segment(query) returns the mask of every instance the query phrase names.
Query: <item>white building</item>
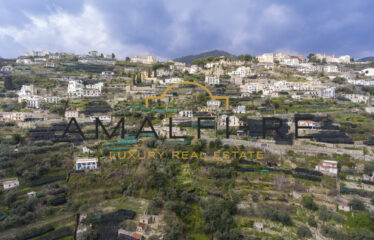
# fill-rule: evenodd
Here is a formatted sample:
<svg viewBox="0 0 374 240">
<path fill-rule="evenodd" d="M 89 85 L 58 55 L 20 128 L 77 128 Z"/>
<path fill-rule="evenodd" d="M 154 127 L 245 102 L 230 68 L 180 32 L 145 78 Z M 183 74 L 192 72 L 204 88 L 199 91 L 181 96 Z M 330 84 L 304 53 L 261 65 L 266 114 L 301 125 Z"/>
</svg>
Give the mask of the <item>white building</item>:
<svg viewBox="0 0 374 240">
<path fill-rule="evenodd" d="M 60 55 L 56 54 L 52 55 L 49 55 L 49 59 L 57 60 L 60 59 Z"/>
<path fill-rule="evenodd" d="M 191 67 L 190 68 L 186 68 L 186 69 L 190 74 L 194 74 L 199 72 L 201 68 L 197 65 L 191 65 Z"/>
<path fill-rule="evenodd" d="M 94 122 L 96 121 L 96 118 L 100 118 L 98 119 L 102 122 L 108 123 L 111 122 L 111 113 L 107 113 L 109 114 L 98 115 L 90 116 L 90 120 Z"/>
<path fill-rule="evenodd" d="M 20 103 L 24 101 L 26 102 L 26 106 L 32 108 L 40 108 L 41 105 L 44 100 L 42 97 L 37 95 L 37 89 L 32 85 L 23 85 L 20 90 L 20 91 L 17 92 L 18 96 L 18 102 Z"/>
<path fill-rule="evenodd" d="M 32 50 L 28 52 L 24 55 L 30 57 L 44 57 L 51 54 L 50 52 L 45 50 L 41 51 L 34 51 Z"/>
<path fill-rule="evenodd" d="M 38 63 L 42 62 L 46 62 L 47 60 L 47 58 L 34 58 L 34 62 L 38 62 Z"/>
<path fill-rule="evenodd" d="M 326 65 L 328 66 L 324 66 L 323 69 L 324 72 L 331 73 L 339 72 L 338 67 L 335 65 Z"/>
<path fill-rule="evenodd" d="M 36 108 L 36 109 L 40 108 L 42 103 L 43 103 L 44 99 L 40 96 L 36 95 L 31 95 L 33 96 L 27 96 L 23 98 L 22 98 L 21 102 L 24 101 L 26 101 L 26 106 L 30 108 Z M 19 99 L 20 101 L 20 98 Z"/>
<path fill-rule="evenodd" d="M 58 65 L 57 64 L 52 62 L 46 62 L 45 67 L 54 68 Z"/>
<path fill-rule="evenodd" d="M 37 93 L 37 89 L 33 86 L 35 85 L 22 85 L 21 89 L 20 90 L 17 94 L 22 97 L 23 96 L 27 96 L 36 95 Z"/>
<path fill-rule="evenodd" d="M 98 55 L 98 51 L 90 51 L 88 52 L 89 56 L 93 57 L 97 57 Z"/>
<path fill-rule="evenodd" d="M 68 86 L 68 95 L 73 98 L 76 97 L 96 97 L 101 95 L 103 84 L 102 82 L 90 85 L 83 85 L 82 81 L 78 80 L 70 80 Z"/>
<path fill-rule="evenodd" d="M 78 118 L 79 114 L 79 111 L 78 110 L 74 110 L 70 109 L 71 110 L 66 110 L 65 113 L 65 118 L 68 119 L 74 118 Z"/>
<path fill-rule="evenodd" d="M 337 58 L 333 55 L 317 54 L 315 56 L 318 60 L 323 61 L 325 59 L 327 63 L 347 63 L 351 62 L 351 56 L 347 55 L 341 56 Z"/>
<path fill-rule="evenodd" d="M 374 182 L 374 170 L 371 175 L 365 174 L 363 174 L 363 180 L 371 182 Z"/>
<path fill-rule="evenodd" d="M 345 202 L 339 202 L 338 206 L 338 210 L 345 211 L 345 212 L 349 212 L 351 209 L 349 205 L 350 204 L 348 204 Z"/>
<path fill-rule="evenodd" d="M 362 80 L 356 80 L 348 79 L 348 83 L 355 85 L 364 86 L 374 86 L 374 81 L 372 80 L 366 80 L 360 79 Z"/>
<path fill-rule="evenodd" d="M 256 92 L 263 89 L 262 88 L 261 86 L 260 88 L 260 84 L 256 83 L 251 83 L 253 84 L 248 84 L 242 85 L 240 86 L 241 92 L 242 93 L 252 93 Z"/>
<path fill-rule="evenodd" d="M 298 66 L 301 62 L 301 61 L 298 57 L 292 56 L 289 57 L 291 58 L 284 59 L 281 63 L 286 65 L 293 66 Z"/>
<path fill-rule="evenodd" d="M 114 72 L 110 71 L 103 71 L 101 74 L 101 76 L 106 77 L 110 77 L 114 76 Z"/>
<path fill-rule="evenodd" d="M 245 114 L 246 112 L 246 107 L 244 106 L 238 106 L 237 109 L 234 109 L 234 113 L 241 114 Z"/>
<path fill-rule="evenodd" d="M 261 63 L 273 63 L 274 61 L 274 54 L 272 53 L 265 53 L 259 56 L 257 56 L 258 61 Z"/>
<path fill-rule="evenodd" d="M 29 192 L 27 194 L 28 198 L 35 198 L 36 196 L 36 192 L 34 191 Z"/>
<path fill-rule="evenodd" d="M 24 121 L 24 120 L 26 116 L 25 117 L 25 112 L 4 112 L 0 113 L 2 114 L 2 119 L 4 122 L 15 121 Z"/>
<path fill-rule="evenodd" d="M 89 64 L 106 65 L 110 65 L 114 66 L 115 65 L 115 61 L 110 60 L 106 60 L 94 58 L 86 58 L 84 59 L 79 59 L 78 62 L 84 64 Z"/>
<path fill-rule="evenodd" d="M 254 227 L 256 230 L 261 232 L 264 231 L 264 224 L 262 222 L 256 221 L 254 223 Z"/>
<path fill-rule="evenodd" d="M 214 76 L 205 76 L 205 83 L 211 85 L 215 85 L 220 84 L 220 79 Z"/>
<path fill-rule="evenodd" d="M 292 99 L 299 100 L 302 98 L 300 97 L 302 96 L 298 95 L 295 94 L 291 96 Z"/>
<path fill-rule="evenodd" d="M 35 63 L 30 59 L 24 58 L 20 58 L 16 60 L 16 64 L 20 64 L 29 65 Z"/>
<path fill-rule="evenodd" d="M 304 127 L 319 128 L 320 126 L 317 122 L 310 120 L 302 120 L 298 121 L 298 127 Z"/>
<path fill-rule="evenodd" d="M 322 98 L 335 98 L 335 91 L 336 87 L 331 87 L 323 89 L 322 90 Z"/>
<path fill-rule="evenodd" d="M 355 103 L 368 103 L 370 99 L 370 97 L 365 95 L 357 94 L 345 94 L 344 97 Z"/>
<path fill-rule="evenodd" d="M 15 188 L 19 186 L 19 182 L 18 179 L 15 179 L 11 180 L 7 180 L 2 182 L 3 188 L 5 190 L 7 190 Z"/>
<path fill-rule="evenodd" d="M 249 76 L 251 73 L 251 69 L 248 67 L 242 66 L 236 69 L 236 70 L 229 73 L 230 76 L 235 77 L 239 77 L 243 78 Z"/>
<path fill-rule="evenodd" d="M 340 63 L 350 63 L 351 61 L 351 56 L 347 55 L 343 55 L 345 56 L 339 56 L 341 57 L 337 58 L 337 62 Z"/>
<path fill-rule="evenodd" d="M 1 68 L 1 72 L 13 72 L 13 67 L 11 66 L 4 66 Z"/>
<path fill-rule="evenodd" d="M 61 98 L 56 96 L 48 96 L 43 98 L 44 102 L 49 103 L 59 103 L 61 100 Z"/>
<path fill-rule="evenodd" d="M 94 151 L 85 146 L 82 147 L 82 152 L 86 154 L 90 154 L 95 152 Z"/>
<path fill-rule="evenodd" d="M 168 78 L 167 80 L 166 78 L 163 84 L 173 84 L 182 82 L 184 81 L 180 78 Z"/>
<path fill-rule="evenodd" d="M 131 57 L 130 61 L 134 63 L 148 64 L 152 64 L 156 63 L 156 59 L 157 60 L 156 56 L 134 56 L 136 55 L 132 56 Z"/>
<path fill-rule="evenodd" d="M 226 126 L 227 116 L 229 119 L 229 127 L 233 127 L 238 128 L 240 125 L 240 121 L 238 117 L 234 116 L 229 116 L 229 117 L 226 115 L 222 115 L 219 120 L 219 126 Z"/>
<path fill-rule="evenodd" d="M 98 161 L 97 158 L 78 158 L 80 159 L 76 159 L 76 170 L 94 169 L 96 169 L 98 165 Z"/>
<path fill-rule="evenodd" d="M 156 71 L 156 75 L 159 77 L 164 77 L 171 76 L 175 73 L 171 70 L 169 69 L 171 68 L 162 67 L 160 69 L 159 67 Z"/>
<path fill-rule="evenodd" d="M 181 117 L 185 117 L 192 118 L 193 116 L 193 111 L 191 110 L 183 110 L 179 112 L 179 116 Z"/>
<path fill-rule="evenodd" d="M 218 100 L 211 100 L 207 101 L 207 107 L 210 108 L 219 108 L 221 106 L 221 102 Z"/>
<path fill-rule="evenodd" d="M 329 175 L 333 175 L 336 176 L 338 173 L 338 165 L 337 161 L 324 160 L 314 168 L 316 169 L 314 170 L 321 171 L 321 172 Z"/>
<path fill-rule="evenodd" d="M 374 114 L 374 107 L 367 107 L 366 106 L 365 111 L 370 114 Z"/>
</svg>

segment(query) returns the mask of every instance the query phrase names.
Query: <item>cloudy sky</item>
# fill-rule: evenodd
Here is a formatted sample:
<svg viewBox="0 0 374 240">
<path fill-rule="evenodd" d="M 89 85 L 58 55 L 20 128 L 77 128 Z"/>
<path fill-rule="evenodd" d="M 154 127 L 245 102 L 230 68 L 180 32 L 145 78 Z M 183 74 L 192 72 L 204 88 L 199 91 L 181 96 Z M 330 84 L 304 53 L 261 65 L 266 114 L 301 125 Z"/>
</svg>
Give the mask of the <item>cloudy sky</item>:
<svg viewBox="0 0 374 240">
<path fill-rule="evenodd" d="M 285 51 L 290 53 L 306 55 L 311 52 L 341 55 L 350 54 L 356 58 L 374 55 L 374 1 L 369 0 L 187 0 L 63 0 L 0 0 L 0 57 L 16 57 L 30 50 L 44 50 L 83 53 L 94 50 L 105 53 L 113 53 L 122 58 L 135 54 L 150 54 L 165 58 L 172 58 L 216 49 L 223 50 L 236 54 L 248 53 L 255 55 L 267 52 Z"/>
</svg>

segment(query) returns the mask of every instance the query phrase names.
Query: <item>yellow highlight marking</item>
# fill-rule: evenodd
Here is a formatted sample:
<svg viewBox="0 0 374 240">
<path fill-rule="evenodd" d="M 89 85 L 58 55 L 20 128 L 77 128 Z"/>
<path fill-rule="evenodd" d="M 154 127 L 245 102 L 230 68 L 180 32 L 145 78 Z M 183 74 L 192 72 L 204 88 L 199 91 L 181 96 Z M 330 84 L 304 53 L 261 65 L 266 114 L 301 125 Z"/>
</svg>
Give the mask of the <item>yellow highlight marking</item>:
<svg viewBox="0 0 374 240">
<path fill-rule="evenodd" d="M 202 85 L 198 83 L 192 82 L 179 82 L 181 83 L 176 83 L 170 86 L 166 89 L 164 91 L 161 95 L 162 96 L 147 96 L 145 99 L 145 104 L 148 109 L 149 105 L 149 100 L 154 100 L 163 99 L 167 92 L 173 88 L 180 85 L 194 85 L 199 87 L 206 91 L 209 95 L 211 99 L 216 100 L 225 100 L 225 105 L 226 109 L 228 108 L 229 104 L 229 97 L 227 96 L 213 96 L 213 95 L 209 89 Z"/>
</svg>

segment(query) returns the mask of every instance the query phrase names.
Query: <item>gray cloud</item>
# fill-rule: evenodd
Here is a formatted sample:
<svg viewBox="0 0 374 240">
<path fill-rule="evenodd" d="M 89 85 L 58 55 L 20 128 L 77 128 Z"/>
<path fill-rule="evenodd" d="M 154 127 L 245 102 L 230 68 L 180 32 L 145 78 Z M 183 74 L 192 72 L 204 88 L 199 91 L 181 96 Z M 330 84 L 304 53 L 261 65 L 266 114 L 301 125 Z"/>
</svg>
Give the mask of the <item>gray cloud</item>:
<svg viewBox="0 0 374 240">
<path fill-rule="evenodd" d="M 227 50 L 235 54 L 245 53 L 258 54 L 265 52 L 287 51 L 306 55 L 310 52 L 322 52 L 339 55 L 350 54 L 356 57 L 374 55 L 374 46 L 370 43 L 374 40 L 373 27 L 373 16 L 374 2 L 369 0 L 297 1 L 283 0 L 285 1 L 269 0 L 262 1 L 250 0 L 245 1 L 233 0 L 180 1 L 176 0 L 131 0 L 121 1 L 117 0 L 101 1 L 90 0 L 82 1 L 30 1 L 5 1 L 0 11 L 0 44 L 5 47 L 0 48 L 0 57 L 15 57 L 27 50 L 36 49 L 45 49 L 55 51 L 69 51 L 81 54 L 93 49 L 108 53 L 114 52 L 119 56 L 123 57 L 133 54 L 153 54 L 168 58 L 215 49 Z"/>
</svg>

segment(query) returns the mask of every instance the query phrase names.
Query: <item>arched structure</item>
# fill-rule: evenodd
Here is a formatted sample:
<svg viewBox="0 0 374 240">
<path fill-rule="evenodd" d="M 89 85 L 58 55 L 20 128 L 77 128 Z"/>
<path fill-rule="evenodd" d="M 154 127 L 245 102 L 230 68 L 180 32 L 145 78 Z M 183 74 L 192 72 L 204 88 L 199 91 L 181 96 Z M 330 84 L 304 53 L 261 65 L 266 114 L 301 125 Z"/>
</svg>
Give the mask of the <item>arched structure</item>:
<svg viewBox="0 0 374 240">
<path fill-rule="evenodd" d="M 163 99 L 167 92 L 173 88 L 180 85 L 194 85 L 199 87 L 206 91 L 209 95 L 211 99 L 216 100 L 225 100 L 225 105 L 226 109 L 228 108 L 229 104 L 229 97 L 227 96 L 214 96 L 209 89 L 202 85 L 198 83 L 192 82 L 181 82 L 173 84 L 166 89 L 164 91 L 160 96 L 147 96 L 145 99 L 145 103 L 146 107 L 149 107 L 149 100 L 154 100 Z"/>
</svg>

